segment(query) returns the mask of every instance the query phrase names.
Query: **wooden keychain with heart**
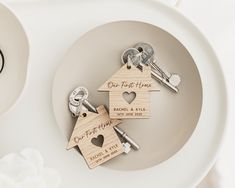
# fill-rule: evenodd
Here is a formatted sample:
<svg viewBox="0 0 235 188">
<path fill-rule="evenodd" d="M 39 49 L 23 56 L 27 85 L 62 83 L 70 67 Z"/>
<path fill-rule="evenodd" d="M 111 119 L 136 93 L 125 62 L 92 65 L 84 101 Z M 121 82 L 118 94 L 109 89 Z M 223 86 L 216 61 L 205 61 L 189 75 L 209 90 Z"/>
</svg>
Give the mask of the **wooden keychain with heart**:
<svg viewBox="0 0 235 188">
<path fill-rule="evenodd" d="M 159 90 L 157 86 L 153 81 L 151 77 L 151 67 L 143 66 L 141 70 L 134 64 L 133 58 L 137 58 L 130 56 L 135 54 L 130 54 L 128 57 L 128 62 L 124 65 L 109 79 L 97 90 L 100 91 L 109 91 L 109 109 L 110 117 L 119 119 L 130 118 L 150 118 L 150 91 Z M 141 61 L 135 61 L 136 63 Z"/>
<path fill-rule="evenodd" d="M 77 87 L 71 94 L 69 98 L 69 108 L 72 113 L 74 117 L 78 117 L 77 121 L 68 144 L 67 149 L 70 149 L 76 146 L 78 146 L 89 167 L 90 168 L 94 168 L 103 163 L 123 153 L 128 153 L 131 147 L 136 150 L 140 147 L 124 132 L 116 126 L 122 122 L 117 119 L 110 119 L 109 115 L 107 111 L 103 105 L 96 108 L 89 103 L 87 99 L 88 93 L 87 89 L 83 87 Z M 122 143 L 118 137 L 117 133 L 121 134 L 126 143 Z"/>
</svg>

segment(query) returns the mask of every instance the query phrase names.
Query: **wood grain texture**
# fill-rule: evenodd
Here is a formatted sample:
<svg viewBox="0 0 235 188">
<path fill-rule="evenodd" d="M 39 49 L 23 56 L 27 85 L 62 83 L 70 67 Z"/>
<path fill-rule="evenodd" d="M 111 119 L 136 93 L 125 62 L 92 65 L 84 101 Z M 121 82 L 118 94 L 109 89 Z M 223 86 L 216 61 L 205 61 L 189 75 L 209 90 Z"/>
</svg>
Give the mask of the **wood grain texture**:
<svg viewBox="0 0 235 188">
<path fill-rule="evenodd" d="M 127 68 L 127 65 L 123 65 L 120 70 L 119 70 L 99 88 L 98 91 L 109 91 L 109 110 L 111 118 L 117 118 L 121 119 L 126 118 L 150 118 L 150 91 L 159 90 L 157 86 L 151 77 L 151 68 L 144 66 L 142 71 L 139 69 L 132 65 L 130 69 Z M 127 101 L 123 95 L 125 93 L 130 94 L 135 93 L 134 100 L 131 102 Z"/>
<path fill-rule="evenodd" d="M 81 113 L 82 114 L 78 119 L 74 128 L 74 130 L 70 139 L 67 149 L 70 149 L 76 146 L 78 146 L 89 167 L 90 168 L 94 168 L 103 163 L 115 157 L 124 152 L 124 148 L 113 127 L 121 123 L 121 121 L 116 119 L 110 119 L 110 118 L 104 106 L 100 106 L 97 108 L 98 114 L 86 111 Z M 91 142 L 95 141 L 102 142 L 98 146 Z M 102 137 L 103 135 L 103 139 L 101 139 Z"/>
</svg>

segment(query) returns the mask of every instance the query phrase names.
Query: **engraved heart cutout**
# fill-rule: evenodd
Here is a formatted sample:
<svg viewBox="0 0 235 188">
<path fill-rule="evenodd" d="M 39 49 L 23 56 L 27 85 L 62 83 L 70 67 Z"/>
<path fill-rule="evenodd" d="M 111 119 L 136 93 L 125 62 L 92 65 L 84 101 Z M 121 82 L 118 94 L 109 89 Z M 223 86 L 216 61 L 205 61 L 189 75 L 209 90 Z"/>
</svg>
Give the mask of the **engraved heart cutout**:
<svg viewBox="0 0 235 188">
<path fill-rule="evenodd" d="M 104 142 L 104 136 L 102 135 L 98 135 L 98 136 L 91 139 L 91 143 L 96 146 L 98 147 L 102 147 Z"/>
<path fill-rule="evenodd" d="M 123 92 L 122 97 L 123 95 L 124 100 L 130 104 L 134 101 L 136 97 L 136 93 L 132 91 L 133 92 Z"/>
</svg>

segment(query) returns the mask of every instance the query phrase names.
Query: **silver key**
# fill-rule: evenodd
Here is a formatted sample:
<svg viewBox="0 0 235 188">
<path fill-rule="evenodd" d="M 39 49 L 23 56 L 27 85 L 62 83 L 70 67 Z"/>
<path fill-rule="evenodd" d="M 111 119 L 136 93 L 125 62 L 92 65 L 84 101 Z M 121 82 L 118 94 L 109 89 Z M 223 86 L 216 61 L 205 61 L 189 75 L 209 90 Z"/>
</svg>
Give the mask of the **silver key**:
<svg viewBox="0 0 235 188">
<path fill-rule="evenodd" d="M 156 59 L 154 57 L 154 50 L 150 44 L 144 43 L 138 43 L 133 47 L 135 48 L 130 48 L 124 51 L 122 55 L 122 62 L 123 64 L 128 63 L 128 57 L 129 57 L 134 65 L 141 69 L 145 66 L 151 66 L 151 73 L 153 78 L 154 78 L 162 84 L 175 92 L 179 92 L 177 87 L 181 81 L 179 75 L 175 74 L 171 74 L 168 72 L 159 67 L 156 63 Z"/>
<path fill-rule="evenodd" d="M 156 68 L 154 64 L 151 64 L 151 66 L 151 67 L 155 67 L 151 69 L 151 73 L 152 77 L 156 79 L 158 81 L 165 86 L 169 88 L 175 92 L 178 92 L 178 88 L 171 84 L 168 79 L 161 74 L 159 72 L 157 68 L 159 67 L 157 65 Z M 131 60 L 132 64 L 139 68 L 141 71 L 145 65 L 144 66 L 141 62 L 141 61 L 135 58 L 136 59 L 133 59 L 129 58 L 132 56 L 128 56 L 130 57 L 128 58 L 127 59 Z M 128 63 L 128 60 L 122 58 L 122 63 L 124 64 Z M 145 64 L 148 66 L 150 65 L 150 64 Z M 161 70 L 160 68 L 159 70 Z M 138 55 L 139 57 L 139 54 Z"/>
<path fill-rule="evenodd" d="M 145 43 L 138 43 L 133 47 L 135 48 L 141 53 L 143 54 L 143 57 L 141 62 L 146 65 L 150 65 L 155 74 L 161 74 L 159 75 L 171 84 L 171 85 L 166 85 L 169 87 L 173 90 L 177 92 L 178 88 L 173 88 L 176 87 L 180 84 L 181 80 L 179 75 L 175 74 L 171 74 L 165 70 L 159 67 L 156 62 L 157 62 L 155 57 L 154 56 L 154 51 L 153 47 L 149 44 Z M 171 87 L 172 84 L 173 87 Z M 156 75 L 155 76 L 156 78 Z"/>
</svg>

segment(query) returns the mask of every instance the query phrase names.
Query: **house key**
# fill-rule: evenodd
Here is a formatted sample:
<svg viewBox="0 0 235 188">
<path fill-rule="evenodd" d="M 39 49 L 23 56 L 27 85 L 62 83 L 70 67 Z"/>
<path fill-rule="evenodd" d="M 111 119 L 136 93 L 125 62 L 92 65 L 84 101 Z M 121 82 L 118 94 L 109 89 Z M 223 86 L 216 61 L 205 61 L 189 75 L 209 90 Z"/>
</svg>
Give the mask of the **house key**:
<svg viewBox="0 0 235 188">
<path fill-rule="evenodd" d="M 159 82 L 176 92 L 178 92 L 178 90 L 177 86 L 180 84 L 181 80 L 180 76 L 176 74 L 172 73 L 172 74 L 163 69 L 158 66 L 156 62 L 157 62 L 155 57 L 154 56 L 154 50 L 151 45 L 150 45 L 146 43 L 138 43 L 133 47 L 136 48 L 141 54 L 141 63 L 148 66 L 150 65 L 152 69 L 152 76 L 158 80 Z"/>
<path fill-rule="evenodd" d="M 141 58 L 143 57 L 142 54 L 145 54 L 144 57 L 149 57 L 149 56 L 144 53 L 146 52 L 140 52 L 136 49 L 134 48 L 130 48 L 126 50 L 125 50 L 122 55 L 122 62 L 123 64 L 127 64 L 131 63 L 135 66 L 142 70 L 143 66 L 148 66 L 150 65 L 152 67 L 151 72 L 152 77 L 156 79 L 165 86 L 169 88 L 175 92 L 178 92 L 178 88 L 168 81 L 171 80 L 173 79 L 169 79 L 171 75 L 168 73 L 164 71 L 158 66 L 157 67 L 155 63 L 152 63 L 150 64 L 151 61 L 148 61 L 147 58 Z M 149 60 L 152 58 L 150 56 L 150 59 Z M 137 55 L 132 55 L 135 54 Z"/>
<path fill-rule="evenodd" d="M 72 113 L 73 117 L 80 116 L 81 111 L 83 110 L 87 111 L 87 110 L 92 112 L 97 113 L 97 109 L 87 100 L 88 98 L 88 90 L 84 87 L 78 87 L 72 91 L 69 97 L 69 109 Z M 128 153 L 130 150 L 130 145 L 134 150 L 138 150 L 140 148 L 138 144 L 131 138 L 122 130 L 119 127 L 115 126 L 114 127 L 115 131 L 127 142 L 125 143 L 123 143 L 123 145 L 125 153 Z"/>
</svg>

